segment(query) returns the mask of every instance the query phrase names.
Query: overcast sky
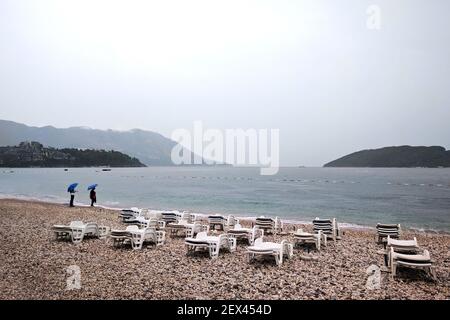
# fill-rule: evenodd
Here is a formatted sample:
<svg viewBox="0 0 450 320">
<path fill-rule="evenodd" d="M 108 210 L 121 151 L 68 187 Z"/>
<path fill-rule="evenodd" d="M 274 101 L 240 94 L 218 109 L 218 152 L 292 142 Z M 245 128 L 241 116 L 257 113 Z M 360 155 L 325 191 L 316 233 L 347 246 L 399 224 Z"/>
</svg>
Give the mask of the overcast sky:
<svg viewBox="0 0 450 320">
<path fill-rule="evenodd" d="M 84 126 L 124 130 L 138 128 L 156 131 L 169 137 L 175 128 L 192 128 L 194 120 L 201 120 L 206 128 L 280 128 L 281 165 L 319 165 L 356 150 L 393 145 L 440 145 L 450 148 L 450 0 L 395 1 L 335 0 L 286 1 L 204 0 L 125 1 L 65 0 L 46 1 L 0 0 L 0 118 L 38 126 L 51 125 L 59 127 Z M 367 9 L 373 3 L 381 9 L 381 29 L 367 29 Z"/>
</svg>

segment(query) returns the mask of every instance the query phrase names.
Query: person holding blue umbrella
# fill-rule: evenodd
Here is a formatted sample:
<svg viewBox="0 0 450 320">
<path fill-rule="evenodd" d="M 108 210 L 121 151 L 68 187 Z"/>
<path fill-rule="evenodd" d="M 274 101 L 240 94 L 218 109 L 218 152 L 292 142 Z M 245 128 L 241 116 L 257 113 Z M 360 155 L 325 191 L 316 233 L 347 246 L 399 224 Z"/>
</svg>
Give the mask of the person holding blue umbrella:
<svg viewBox="0 0 450 320">
<path fill-rule="evenodd" d="M 67 191 L 70 193 L 70 207 L 74 207 L 74 199 L 76 190 L 75 189 L 78 185 L 78 183 L 73 183 L 70 185 L 69 186 Z"/>
<path fill-rule="evenodd" d="M 99 184 L 94 184 L 90 186 L 89 185 L 88 190 L 90 190 L 91 207 L 93 207 L 96 202 L 96 194 L 95 189 L 98 185 Z"/>
</svg>

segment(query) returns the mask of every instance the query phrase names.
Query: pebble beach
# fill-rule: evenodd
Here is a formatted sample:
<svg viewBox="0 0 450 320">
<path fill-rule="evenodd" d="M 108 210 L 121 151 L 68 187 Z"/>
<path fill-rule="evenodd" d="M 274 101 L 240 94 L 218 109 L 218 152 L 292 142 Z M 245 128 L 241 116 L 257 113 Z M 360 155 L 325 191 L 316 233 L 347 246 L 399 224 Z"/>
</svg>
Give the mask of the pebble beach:
<svg viewBox="0 0 450 320">
<path fill-rule="evenodd" d="M 124 229 L 125 225 L 119 220 L 117 211 L 100 208 L 80 207 L 70 208 L 65 205 L 7 199 L 0 199 L 0 299 L 237 299 L 416 299 L 435 300 L 450 299 L 450 234 L 404 231 L 401 239 L 411 239 L 416 236 L 420 246 L 429 250 L 435 266 L 437 280 L 433 281 L 423 271 L 401 270 L 398 278 L 392 279 L 388 272 L 381 272 L 381 283 L 379 288 L 369 289 L 366 284 L 370 275 L 366 272 L 371 265 L 383 267 L 384 261 L 379 252 L 382 246 L 375 244 L 375 230 L 343 228 L 344 236 L 335 245 L 332 241 L 320 252 L 299 248 L 294 249 L 294 256 L 277 268 L 274 259 L 247 263 L 246 243 L 239 243 L 236 251 L 232 253 L 224 251 L 214 260 L 201 253 L 187 257 L 183 237 L 167 237 L 164 246 L 147 245 L 141 250 L 113 247 L 110 239 L 86 239 L 80 244 L 56 240 L 51 229 L 54 224 L 67 224 L 74 220 L 93 222 L 116 229 Z M 67 290 L 67 269 L 71 266 L 79 266 L 81 273 L 81 289 Z M 293 240 L 292 235 L 286 234 L 265 237 L 265 241 Z M 306 230 L 312 229 L 309 225 L 291 226 L 287 228 L 301 227 Z M 242 221 L 243 225 L 250 226 L 251 221 Z"/>
</svg>

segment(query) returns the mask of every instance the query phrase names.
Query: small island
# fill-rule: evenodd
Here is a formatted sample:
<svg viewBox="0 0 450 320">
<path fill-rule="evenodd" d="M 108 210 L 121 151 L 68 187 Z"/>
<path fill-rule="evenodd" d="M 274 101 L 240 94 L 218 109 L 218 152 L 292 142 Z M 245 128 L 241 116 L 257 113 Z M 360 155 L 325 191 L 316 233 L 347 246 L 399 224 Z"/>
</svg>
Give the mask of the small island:
<svg viewBox="0 0 450 320">
<path fill-rule="evenodd" d="M 114 167 L 146 167 L 137 158 L 133 158 L 127 155 L 117 151 L 113 151 L 69 148 L 58 149 L 50 147 L 45 147 L 39 142 L 31 141 L 33 142 L 22 142 L 17 146 L 10 146 L 0 147 L 0 167 L 91 167 L 97 167 L 101 166 Z"/>
<path fill-rule="evenodd" d="M 324 167 L 409 167 L 424 167 L 429 168 L 450 167 L 450 151 L 447 151 L 444 147 L 438 146 L 432 146 L 428 147 L 424 146 L 394 146 L 377 149 L 363 150 L 347 155 L 324 165 Z"/>
</svg>

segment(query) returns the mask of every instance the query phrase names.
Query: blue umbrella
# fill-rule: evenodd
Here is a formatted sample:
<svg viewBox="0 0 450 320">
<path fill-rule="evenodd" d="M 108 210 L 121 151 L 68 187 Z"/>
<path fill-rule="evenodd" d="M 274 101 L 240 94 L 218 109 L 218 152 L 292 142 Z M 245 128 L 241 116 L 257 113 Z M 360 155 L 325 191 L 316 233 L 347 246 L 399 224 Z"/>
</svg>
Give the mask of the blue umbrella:
<svg viewBox="0 0 450 320">
<path fill-rule="evenodd" d="M 93 190 L 99 185 L 97 184 L 93 184 L 91 185 L 86 189 L 89 190 Z"/>
<path fill-rule="evenodd" d="M 67 191 L 69 192 L 73 192 L 78 185 L 78 183 L 73 183 L 70 185 L 69 186 Z"/>
</svg>

